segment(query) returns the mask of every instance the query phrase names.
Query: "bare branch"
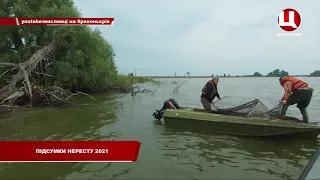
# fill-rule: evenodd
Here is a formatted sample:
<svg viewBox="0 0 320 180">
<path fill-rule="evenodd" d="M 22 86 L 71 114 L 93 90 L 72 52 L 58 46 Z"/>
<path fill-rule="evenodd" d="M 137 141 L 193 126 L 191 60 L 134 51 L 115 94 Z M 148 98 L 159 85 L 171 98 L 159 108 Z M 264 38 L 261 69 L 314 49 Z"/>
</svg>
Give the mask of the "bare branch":
<svg viewBox="0 0 320 180">
<path fill-rule="evenodd" d="M 0 67 L 14 67 L 19 66 L 19 64 L 11 63 L 0 62 Z"/>
<path fill-rule="evenodd" d="M 29 75 L 36 67 L 40 61 L 42 61 L 44 57 L 51 53 L 57 46 L 57 44 L 53 40 L 49 45 L 39 50 L 33 54 L 29 60 L 21 64 L 20 70 L 14 75 L 12 77 L 10 83 L 0 89 L 0 100 L 7 96 L 11 93 L 12 89 L 15 88 L 16 83 L 22 80 L 22 79 L 26 79 L 25 76 L 27 74 Z M 16 65 L 15 63 L 13 67 L 17 66 Z M 9 64 L 7 63 L 4 64 L 8 65 Z M 12 63 L 9 63 L 10 64 L 12 65 Z M 24 71 L 25 69 L 26 73 Z M 0 64 L 1 66 L 1 62 Z"/>
<path fill-rule="evenodd" d="M 31 71 L 34 73 L 38 74 L 39 76 L 39 74 L 51 77 L 58 77 L 56 76 L 44 73 L 37 72 L 35 71 Z M 1 77 L 1 76 L 0 75 L 0 77 Z"/>
<path fill-rule="evenodd" d="M 20 70 L 23 71 L 24 77 L 26 84 L 26 89 L 28 93 L 30 100 L 31 102 L 32 98 L 32 91 L 29 79 L 29 74 L 20 64 Z"/>
<path fill-rule="evenodd" d="M 177 93 L 181 86 L 185 83 L 191 79 L 190 77 L 189 79 L 188 79 L 183 82 L 178 86 L 175 88 L 174 87 L 173 93 Z"/>
<path fill-rule="evenodd" d="M 6 104 L 10 103 L 9 104 L 25 94 L 23 91 L 19 91 L 17 92 L 16 92 L 2 100 L 0 103 L 1 104 L 8 103 Z"/>
<path fill-rule="evenodd" d="M 37 48 L 42 48 L 46 46 L 42 46 L 32 45 L 30 46 L 21 48 L 23 49 L 34 48 L 34 47 Z"/>
<path fill-rule="evenodd" d="M 18 106 L 6 105 L 0 105 L 0 107 L 2 107 L 12 109 L 29 109 L 27 108 Z"/>
<path fill-rule="evenodd" d="M 100 103 L 101 102 L 97 100 L 91 96 L 85 93 L 79 91 L 75 91 L 78 93 L 73 94 L 64 100 L 67 100 L 71 98 L 72 96 L 80 94 L 85 95 L 94 100 Z"/>
<path fill-rule="evenodd" d="M 19 65 L 15 67 L 4 72 L 0 75 L 0 77 L 1 77 L 10 71 L 14 70 L 20 67 L 19 66 Z"/>
</svg>

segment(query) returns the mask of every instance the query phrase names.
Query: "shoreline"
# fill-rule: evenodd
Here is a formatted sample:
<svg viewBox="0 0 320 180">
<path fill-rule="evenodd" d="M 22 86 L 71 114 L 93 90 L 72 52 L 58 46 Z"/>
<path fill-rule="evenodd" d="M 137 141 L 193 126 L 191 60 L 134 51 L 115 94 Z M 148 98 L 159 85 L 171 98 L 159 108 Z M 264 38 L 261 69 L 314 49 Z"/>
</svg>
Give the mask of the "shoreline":
<svg viewBox="0 0 320 180">
<path fill-rule="evenodd" d="M 153 79 L 168 78 L 212 78 L 212 76 L 135 76 L 138 77 L 149 78 Z M 226 78 L 265 78 L 263 77 L 268 78 L 277 78 L 273 76 L 215 76 L 213 77 Z M 316 76 L 302 75 L 293 75 L 291 76 L 298 77 L 314 77 Z"/>
</svg>

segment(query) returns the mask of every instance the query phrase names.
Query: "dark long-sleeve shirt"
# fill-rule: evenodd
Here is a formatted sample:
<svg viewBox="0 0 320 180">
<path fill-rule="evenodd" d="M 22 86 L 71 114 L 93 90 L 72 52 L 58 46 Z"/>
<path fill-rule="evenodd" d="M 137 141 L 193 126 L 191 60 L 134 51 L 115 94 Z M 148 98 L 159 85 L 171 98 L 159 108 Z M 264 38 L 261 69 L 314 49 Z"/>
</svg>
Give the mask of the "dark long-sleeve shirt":
<svg viewBox="0 0 320 180">
<path fill-rule="evenodd" d="M 220 95 L 219 95 L 217 87 L 214 85 L 212 81 L 208 81 L 202 91 L 202 93 L 201 97 L 208 99 L 210 102 L 216 97 L 220 98 Z"/>
</svg>

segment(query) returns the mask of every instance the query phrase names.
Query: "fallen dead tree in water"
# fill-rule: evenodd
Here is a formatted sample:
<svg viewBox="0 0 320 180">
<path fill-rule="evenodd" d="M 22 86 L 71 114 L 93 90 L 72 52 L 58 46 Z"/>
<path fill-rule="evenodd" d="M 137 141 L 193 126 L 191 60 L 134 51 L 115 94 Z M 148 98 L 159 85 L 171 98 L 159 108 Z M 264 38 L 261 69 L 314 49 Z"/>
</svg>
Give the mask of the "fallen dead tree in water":
<svg viewBox="0 0 320 180">
<path fill-rule="evenodd" d="M 0 98 L 1 102 L 0 104 L 3 104 L 3 99 L 10 97 L 10 99 L 15 99 L 15 96 L 22 96 L 22 92 L 14 92 L 15 95 L 14 97 L 12 93 L 16 87 L 16 85 L 19 81 L 23 80 L 25 87 L 25 91 L 23 94 L 26 93 L 29 98 L 29 100 L 32 100 L 32 90 L 31 85 L 29 80 L 29 76 L 33 70 L 37 67 L 38 63 L 43 60 L 43 58 L 54 51 L 57 46 L 54 40 L 49 45 L 39 50 L 33 54 L 29 60 L 23 63 L 18 64 L 8 63 L 0 63 L 0 67 L 10 67 L 15 66 L 16 69 L 18 69 L 18 72 L 11 77 L 11 81 L 6 85 L 0 89 Z"/>
<path fill-rule="evenodd" d="M 36 86 L 32 86 L 31 89 L 32 93 L 31 97 L 33 98 L 30 101 L 29 90 L 26 90 L 26 87 L 21 87 L 19 91 L 17 91 L 11 95 L 1 100 L 0 105 L 0 112 L 13 111 L 11 110 L 18 109 L 27 109 L 32 107 L 47 106 L 55 107 L 62 106 L 68 106 L 72 105 L 71 100 L 72 97 L 78 95 L 85 95 L 94 100 L 98 102 L 100 102 L 99 101 L 87 94 L 82 92 L 79 92 L 73 93 L 69 91 L 56 86 L 54 86 L 47 88 L 41 88 Z"/>
<path fill-rule="evenodd" d="M 18 72 L 11 76 L 11 80 L 0 89 L 0 112 L 14 111 L 16 109 L 27 109 L 32 107 L 43 106 L 50 106 L 54 107 L 61 106 L 68 106 L 72 104 L 71 101 L 73 96 L 80 95 L 84 95 L 95 101 L 100 102 L 87 94 L 79 91 L 73 92 L 56 86 L 39 86 L 36 82 L 31 75 L 31 73 L 41 74 L 50 77 L 54 78 L 55 76 L 41 72 L 36 72 L 37 67 L 42 66 L 43 60 L 46 57 L 53 54 L 55 50 L 58 46 L 54 40 L 50 44 L 42 48 L 37 51 L 26 61 L 22 63 L 18 64 L 12 63 L 0 62 L 0 68 L 4 68 L 9 69 L 0 74 L 0 79 L 5 73 L 17 71 Z M 140 86 L 132 86 L 127 88 L 123 87 L 111 87 L 102 89 L 101 91 L 106 91 L 115 90 L 121 93 L 127 93 L 131 92 L 136 93 L 153 92 L 145 88 L 141 88 Z"/>
<path fill-rule="evenodd" d="M 7 85 L 3 86 L 0 90 L 0 112 L 10 111 L 16 109 L 22 109 L 29 108 L 35 106 L 67 106 L 71 104 L 70 99 L 76 95 L 83 94 L 87 96 L 96 101 L 98 101 L 87 94 L 80 92 L 72 93 L 68 90 L 56 86 L 48 87 L 44 88 L 37 86 L 30 82 L 30 74 L 35 70 L 37 66 L 47 55 L 51 53 L 57 48 L 57 44 L 53 40 L 49 45 L 44 47 L 33 54 L 30 59 L 25 62 L 19 64 L 9 63 L 0 63 L 0 68 L 11 68 L 0 75 L 1 76 L 9 71 L 12 71 L 18 69 L 18 72 L 12 76 L 10 81 Z M 23 86 L 17 89 L 16 84 L 22 81 Z"/>
</svg>

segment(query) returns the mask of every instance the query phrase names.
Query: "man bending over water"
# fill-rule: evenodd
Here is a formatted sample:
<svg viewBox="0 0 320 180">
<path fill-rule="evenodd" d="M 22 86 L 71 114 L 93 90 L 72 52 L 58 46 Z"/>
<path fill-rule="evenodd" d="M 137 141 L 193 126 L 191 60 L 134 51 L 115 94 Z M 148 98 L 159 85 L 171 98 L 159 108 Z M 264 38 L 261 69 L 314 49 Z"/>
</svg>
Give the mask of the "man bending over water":
<svg viewBox="0 0 320 180">
<path fill-rule="evenodd" d="M 308 114 L 306 109 L 309 105 L 313 94 L 313 89 L 309 87 L 307 83 L 303 81 L 293 77 L 287 76 L 289 77 L 281 77 L 279 80 L 281 85 L 284 89 L 284 95 L 282 99 L 281 98 L 281 103 L 283 104 L 281 112 L 281 118 L 285 117 L 288 107 L 291 105 L 297 104 L 297 109 L 298 107 L 303 117 L 303 122 L 308 123 L 309 121 Z"/>
<path fill-rule="evenodd" d="M 211 104 L 214 98 L 216 97 L 220 100 L 221 100 L 220 95 L 219 95 L 217 86 L 219 82 L 219 78 L 212 78 L 212 80 L 208 81 L 204 86 L 202 90 L 201 98 L 200 100 L 204 108 L 207 112 L 211 112 L 212 111 L 212 107 Z"/>
</svg>

